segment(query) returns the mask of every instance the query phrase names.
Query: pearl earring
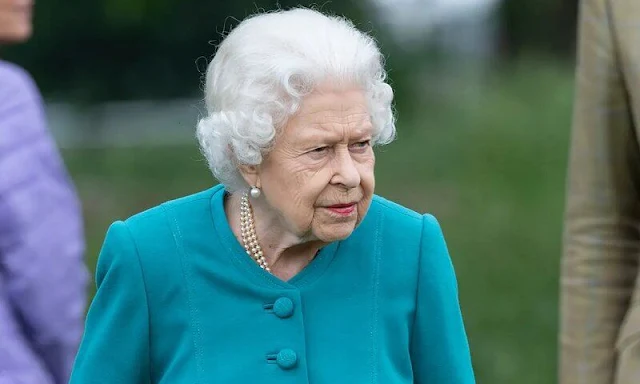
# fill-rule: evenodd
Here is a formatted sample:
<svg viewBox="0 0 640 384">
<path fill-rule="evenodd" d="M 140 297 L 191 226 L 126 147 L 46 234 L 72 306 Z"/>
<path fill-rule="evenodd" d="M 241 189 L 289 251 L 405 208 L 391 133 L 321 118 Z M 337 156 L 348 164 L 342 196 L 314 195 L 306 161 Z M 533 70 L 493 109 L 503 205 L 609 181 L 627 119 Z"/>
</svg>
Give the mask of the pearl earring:
<svg viewBox="0 0 640 384">
<path fill-rule="evenodd" d="M 250 193 L 251 197 L 255 199 L 259 198 L 261 194 L 261 192 L 260 188 L 253 186 L 252 188 L 251 186 Z"/>
</svg>

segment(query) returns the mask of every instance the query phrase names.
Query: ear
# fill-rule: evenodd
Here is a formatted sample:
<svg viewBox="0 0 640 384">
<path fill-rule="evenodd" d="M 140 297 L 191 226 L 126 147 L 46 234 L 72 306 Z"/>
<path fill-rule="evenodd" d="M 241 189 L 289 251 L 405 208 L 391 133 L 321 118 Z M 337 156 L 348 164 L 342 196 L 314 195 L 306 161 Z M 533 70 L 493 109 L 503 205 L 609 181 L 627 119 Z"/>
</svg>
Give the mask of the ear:
<svg viewBox="0 0 640 384">
<path fill-rule="evenodd" d="M 247 165 L 243 164 L 238 166 L 239 171 L 245 181 L 248 185 L 253 186 L 260 188 L 259 166 L 253 165 Z"/>
</svg>

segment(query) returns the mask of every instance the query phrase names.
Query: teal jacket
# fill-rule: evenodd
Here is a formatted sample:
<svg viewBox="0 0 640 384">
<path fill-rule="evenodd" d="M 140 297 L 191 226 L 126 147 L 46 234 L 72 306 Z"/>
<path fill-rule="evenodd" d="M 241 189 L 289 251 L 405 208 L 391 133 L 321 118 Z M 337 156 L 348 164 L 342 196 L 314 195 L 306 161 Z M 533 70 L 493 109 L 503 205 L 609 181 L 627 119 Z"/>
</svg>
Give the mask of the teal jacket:
<svg viewBox="0 0 640 384">
<path fill-rule="evenodd" d="M 456 278 L 440 227 L 433 216 L 419 214 L 376 196 L 364 220 L 348 239 L 325 246 L 307 268 L 286 283 L 264 271 L 247 255 L 232 233 L 223 208 L 225 189 L 217 186 L 206 191 L 169 202 L 111 225 L 99 256 L 96 274 L 97 291 L 87 315 L 85 332 L 72 374 L 71 384 L 136 384 L 141 383 L 184 384 L 226 383 L 395 384 L 467 384 L 475 382 L 466 335 L 459 305 Z"/>
</svg>

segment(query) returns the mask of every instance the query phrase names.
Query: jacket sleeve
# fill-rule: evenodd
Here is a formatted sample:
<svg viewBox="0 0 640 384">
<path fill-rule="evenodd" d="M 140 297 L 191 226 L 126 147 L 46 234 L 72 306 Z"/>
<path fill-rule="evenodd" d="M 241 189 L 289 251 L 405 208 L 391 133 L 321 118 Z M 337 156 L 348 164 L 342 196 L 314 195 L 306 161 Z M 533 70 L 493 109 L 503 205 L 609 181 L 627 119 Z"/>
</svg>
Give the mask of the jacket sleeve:
<svg viewBox="0 0 640 384">
<path fill-rule="evenodd" d="M 627 94 L 628 90 L 622 71 L 611 17 L 610 4 L 605 0 L 583 0 L 580 4 L 578 39 L 578 56 L 575 100 L 568 173 L 563 252 L 561 271 L 561 306 L 559 383 L 564 384 L 609 384 L 613 382 L 616 362 L 615 342 L 628 306 L 637 273 L 640 219 L 639 195 L 640 157 Z"/>
<path fill-rule="evenodd" d="M 39 93 L 28 75 L 16 67 L 1 66 L 0 72 L 0 271 L 10 304 L 22 323 L 25 338 L 57 384 L 67 383 L 83 329 L 88 275 L 84 262 L 84 236 L 81 207 L 74 188 L 53 140 L 46 126 Z"/>
<path fill-rule="evenodd" d="M 74 367 L 70 384 L 143 384 L 150 383 L 149 332 L 149 321 L 147 299 L 143 272 L 134 242 L 127 225 L 122 220 L 112 224 L 108 230 L 97 264 L 96 277 L 97 290 L 89 309 L 85 326 L 85 332 Z"/>
<path fill-rule="evenodd" d="M 433 216 L 426 214 L 423 218 L 423 228 L 418 283 L 416 312 L 414 321 L 410 352 L 414 374 L 414 382 L 418 384 L 473 384 L 475 381 L 467 338 L 458 298 L 457 282 L 454 270 L 440 226 Z"/>
</svg>

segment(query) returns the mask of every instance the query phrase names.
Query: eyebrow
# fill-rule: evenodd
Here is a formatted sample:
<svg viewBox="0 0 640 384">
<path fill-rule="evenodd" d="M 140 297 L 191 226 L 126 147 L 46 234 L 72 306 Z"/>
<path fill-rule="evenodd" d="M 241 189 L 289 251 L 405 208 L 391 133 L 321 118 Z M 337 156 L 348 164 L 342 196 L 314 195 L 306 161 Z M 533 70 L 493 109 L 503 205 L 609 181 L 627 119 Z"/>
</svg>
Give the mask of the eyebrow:
<svg viewBox="0 0 640 384">
<path fill-rule="evenodd" d="M 326 143 L 338 142 L 342 141 L 344 137 L 342 132 L 329 132 L 325 129 L 319 128 L 312 126 L 305 126 L 304 131 L 298 135 L 296 142 L 302 145 L 309 146 L 311 142 L 328 144 Z M 349 141 L 365 138 L 372 135 L 373 126 L 369 121 L 364 124 L 359 124 L 360 126 L 350 132 Z"/>
</svg>

